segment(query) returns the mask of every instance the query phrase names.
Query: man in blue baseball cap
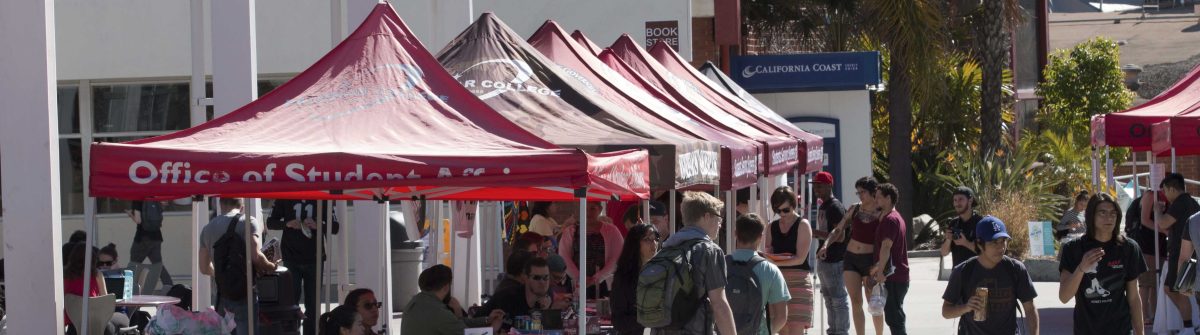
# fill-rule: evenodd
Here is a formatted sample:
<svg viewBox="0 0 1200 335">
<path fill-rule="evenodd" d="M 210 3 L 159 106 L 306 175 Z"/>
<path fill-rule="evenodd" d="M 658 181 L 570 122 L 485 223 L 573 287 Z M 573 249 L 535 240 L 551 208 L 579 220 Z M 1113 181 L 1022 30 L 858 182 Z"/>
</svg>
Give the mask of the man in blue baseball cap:
<svg viewBox="0 0 1200 335">
<path fill-rule="evenodd" d="M 1033 301 L 1037 294 L 1025 265 L 1021 262 L 1005 255 L 1010 237 L 1003 221 L 992 216 L 985 216 L 976 226 L 976 244 L 980 254 L 954 267 L 943 296 L 944 301 L 942 312 L 944 319 L 960 318 L 958 334 L 1014 334 L 1019 326 L 1016 313 L 1019 301 L 1026 317 L 1027 329 L 1023 334 L 1039 334 L 1039 322 L 1038 313 Z M 987 317 L 982 321 L 976 321 L 976 313 L 983 313 Z"/>
</svg>

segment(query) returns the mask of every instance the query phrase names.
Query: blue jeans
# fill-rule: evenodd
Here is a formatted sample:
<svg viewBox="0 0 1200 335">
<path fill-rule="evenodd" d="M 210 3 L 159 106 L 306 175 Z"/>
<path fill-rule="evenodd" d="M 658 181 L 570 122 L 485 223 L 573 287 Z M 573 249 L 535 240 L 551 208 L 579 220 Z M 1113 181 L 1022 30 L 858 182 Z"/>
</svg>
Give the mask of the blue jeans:
<svg viewBox="0 0 1200 335">
<path fill-rule="evenodd" d="M 817 264 L 816 272 L 820 283 L 820 290 L 827 312 L 828 325 L 827 334 L 832 335 L 847 335 L 850 328 L 849 299 L 843 276 L 843 262 L 835 262 L 831 263 L 822 261 Z"/>
<path fill-rule="evenodd" d="M 224 298 L 219 298 L 219 311 L 223 312 L 226 311 L 234 313 L 235 322 L 237 327 L 234 333 L 236 335 L 248 335 L 249 333 L 248 327 L 249 323 L 248 307 L 245 301 L 237 301 Z M 260 310 L 256 295 L 254 298 L 254 307 L 256 314 Z M 261 334 L 261 329 L 257 321 L 255 324 L 255 334 Z"/>
</svg>

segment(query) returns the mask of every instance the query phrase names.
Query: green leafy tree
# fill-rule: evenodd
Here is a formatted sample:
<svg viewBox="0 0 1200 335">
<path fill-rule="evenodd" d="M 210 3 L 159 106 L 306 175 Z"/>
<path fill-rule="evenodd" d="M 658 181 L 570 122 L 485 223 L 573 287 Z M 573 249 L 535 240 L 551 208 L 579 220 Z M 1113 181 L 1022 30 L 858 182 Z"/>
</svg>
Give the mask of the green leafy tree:
<svg viewBox="0 0 1200 335">
<path fill-rule="evenodd" d="M 1049 56 L 1049 63 L 1044 70 L 1045 81 L 1037 87 L 1037 92 L 1043 99 L 1043 105 L 1038 115 L 1040 127 L 1043 131 L 1051 131 L 1060 134 L 1070 133 L 1080 148 L 1088 145 L 1090 122 L 1091 116 L 1123 110 L 1131 106 L 1134 94 L 1123 85 L 1123 75 L 1119 67 L 1119 49 L 1116 43 L 1109 39 L 1098 37 L 1081 43 L 1069 50 L 1058 50 Z"/>
</svg>

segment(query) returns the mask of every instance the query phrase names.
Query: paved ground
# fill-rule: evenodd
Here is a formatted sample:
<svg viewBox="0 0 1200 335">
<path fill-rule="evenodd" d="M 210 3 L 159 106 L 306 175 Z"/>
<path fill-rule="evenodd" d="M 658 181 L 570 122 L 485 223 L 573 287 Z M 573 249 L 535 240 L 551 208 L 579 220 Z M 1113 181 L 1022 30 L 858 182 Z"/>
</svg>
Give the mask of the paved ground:
<svg viewBox="0 0 1200 335">
<path fill-rule="evenodd" d="M 910 262 L 912 282 L 906 300 L 904 308 L 908 317 L 907 330 L 909 334 L 953 334 L 956 329 L 956 320 L 947 320 L 941 317 L 942 296 L 947 282 L 937 280 L 938 258 L 911 258 Z M 1063 304 L 1057 300 L 1058 283 L 1050 283 L 1036 282 L 1035 287 L 1039 295 L 1035 300 L 1035 304 L 1038 308 L 1042 323 L 1041 334 L 1071 334 L 1072 323 L 1071 316 L 1074 302 Z M 874 334 L 873 328 L 868 320 L 866 334 Z M 810 334 L 823 334 L 823 332 L 810 331 Z M 884 334 L 892 333 L 885 330 Z"/>
</svg>

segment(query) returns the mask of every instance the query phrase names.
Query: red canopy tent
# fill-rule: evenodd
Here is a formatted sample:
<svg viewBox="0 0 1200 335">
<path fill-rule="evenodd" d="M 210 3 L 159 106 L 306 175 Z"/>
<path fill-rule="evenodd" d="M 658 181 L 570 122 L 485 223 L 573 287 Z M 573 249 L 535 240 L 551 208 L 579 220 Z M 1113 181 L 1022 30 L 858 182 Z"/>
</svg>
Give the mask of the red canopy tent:
<svg viewBox="0 0 1200 335">
<path fill-rule="evenodd" d="M 715 104 L 699 94 L 699 89 L 687 82 L 673 75 L 654 59 L 627 35 L 622 35 L 613 46 L 600 53 L 602 61 L 609 54 L 624 61 L 631 71 L 640 75 L 653 85 L 667 93 L 693 117 L 702 120 L 710 126 L 740 135 L 741 137 L 757 141 L 765 147 L 762 160 L 766 166 L 767 175 L 781 175 L 792 171 L 799 163 L 799 140 L 779 134 L 770 134 L 750 124 L 745 120 L 726 112 L 725 107 Z M 605 60 L 613 68 L 613 61 Z"/>
<path fill-rule="evenodd" d="M 380 3 L 353 33 L 308 69 L 262 98 L 210 122 L 167 135 L 123 143 L 93 143 L 89 196 L 131 199 L 163 199 L 202 195 L 232 197 L 323 199 L 373 199 L 384 203 L 387 198 L 414 197 L 449 200 L 554 200 L 591 199 L 644 199 L 648 197 L 648 153 L 642 149 L 590 155 L 578 149 L 563 149 L 542 139 L 508 120 L 459 84 L 419 42 L 388 3 Z M 391 302 L 387 287 L 381 287 L 381 299 Z M 387 224 L 381 224 L 380 244 L 387 235 Z M 195 202 L 192 214 L 204 212 Z"/>
<path fill-rule="evenodd" d="M 595 84 L 596 92 L 614 104 L 647 123 L 684 135 L 713 141 L 722 145 L 720 163 L 721 189 L 740 189 L 754 184 L 758 176 L 755 170 L 739 170 L 740 174 L 733 174 L 736 162 L 747 164 L 756 164 L 758 148 L 756 143 L 733 137 L 697 121 L 675 108 L 669 106 L 612 70 L 582 45 L 572 40 L 558 24 L 548 20 L 529 40 L 530 44 L 537 49 L 550 60 Z"/>
<path fill-rule="evenodd" d="M 634 199 L 648 197 L 648 167 L 646 151 L 628 151 L 589 155 L 577 149 L 562 149 L 519 127 L 475 97 L 439 65 L 387 4 L 381 4 L 354 33 L 305 71 L 263 97 L 224 116 L 192 128 L 162 136 L 123 143 L 97 143 L 92 145 L 91 196 L 132 199 L 184 197 L 194 195 L 216 195 L 265 198 L 339 199 L 369 199 L 380 196 L 459 200 L 489 200 L 502 199 L 575 200 L 574 189 L 587 187 L 589 197 Z"/>
<path fill-rule="evenodd" d="M 787 127 L 796 128 L 791 123 L 756 98 L 727 76 L 711 62 L 706 62 L 699 70 L 710 82 L 718 86 L 718 91 L 729 94 L 736 98 L 741 99 L 744 104 L 761 116 L 768 118 L 775 123 Z M 809 147 L 807 151 L 806 162 L 806 172 L 820 171 L 824 163 L 823 140 L 820 136 L 806 132 L 798 134 Z"/>
<path fill-rule="evenodd" d="M 819 171 L 823 164 L 823 138 L 799 129 L 770 109 L 763 105 L 755 106 L 721 88 L 693 67 L 668 45 L 664 42 L 660 41 L 649 49 L 649 53 L 654 56 L 665 69 L 699 89 L 700 93 L 716 104 L 725 106 L 727 111 L 744 120 L 748 120 L 761 130 L 776 134 L 787 135 L 799 139 L 801 145 L 798 156 L 805 163 L 801 168 L 803 173 L 811 173 Z"/>
<path fill-rule="evenodd" d="M 1097 146 L 1130 147 L 1137 151 L 1151 150 L 1152 136 L 1152 123 L 1161 122 L 1178 115 L 1200 108 L 1200 67 L 1195 67 L 1179 81 L 1151 100 L 1141 105 L 1122 111 L 1099 116 L 1093 119 L 1092 126 L 1092 143 Z"/>
<path fill-rule="evenodd" d="M 720 152 L 717 144 L 647 122 L 635 115 L 636 111 L 624 109 L 607 101 L 598 94 L 604 85 L 592 81 L 549 60 L 525 41 L 492 13 L 485 13 L 439 52 L 438 60 L 460 83 L 494 109 L 519 125 L 558 145 L 579 148 L 592 152 L 641 148 L 650 150 L 650 187 L 659 190 L 688 188 L 699 185 L 717 185 L 719 176 L 717 165 Z"/>
</svg>

